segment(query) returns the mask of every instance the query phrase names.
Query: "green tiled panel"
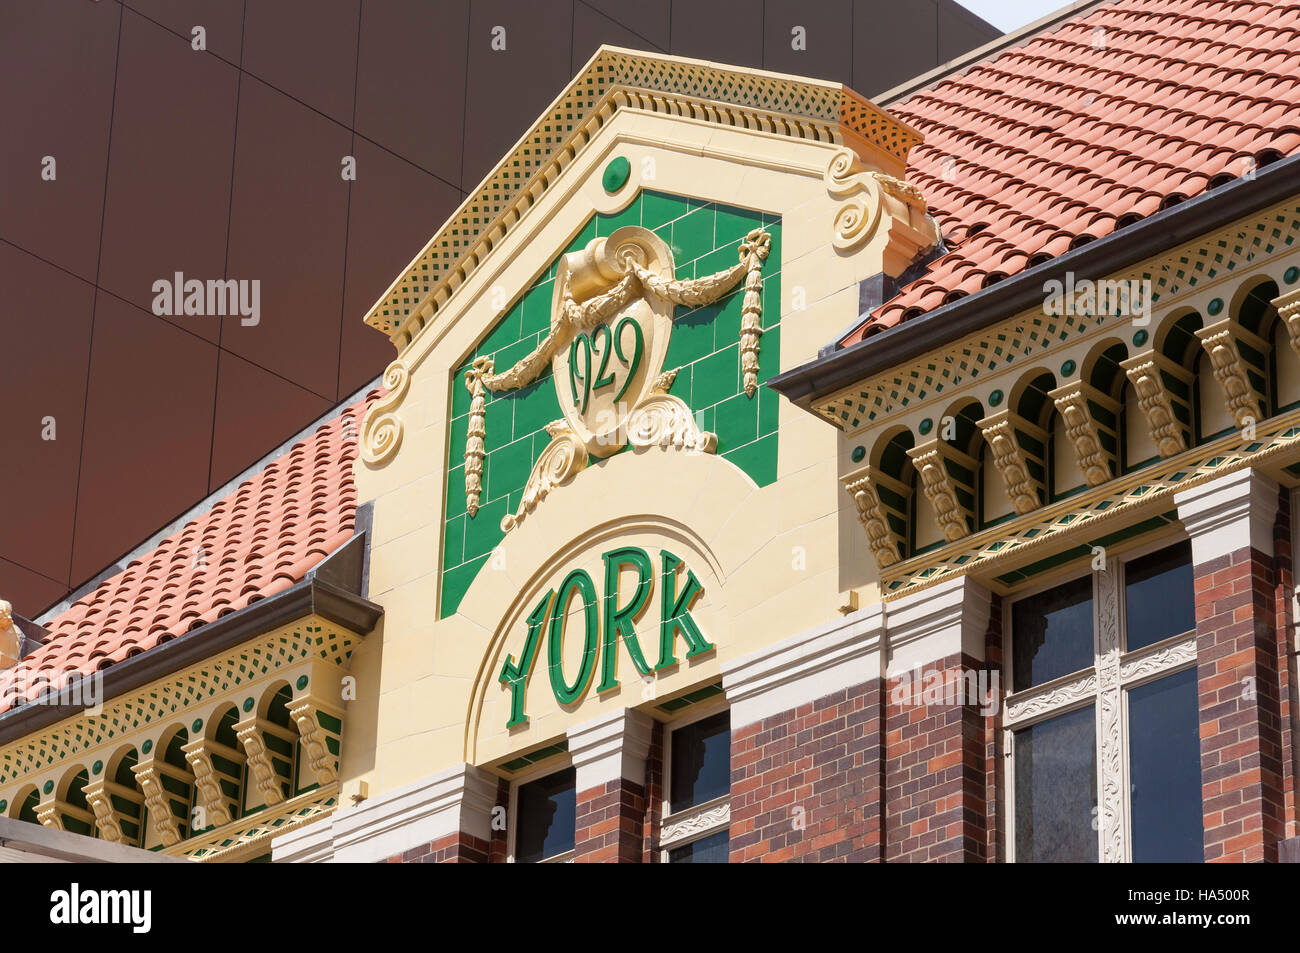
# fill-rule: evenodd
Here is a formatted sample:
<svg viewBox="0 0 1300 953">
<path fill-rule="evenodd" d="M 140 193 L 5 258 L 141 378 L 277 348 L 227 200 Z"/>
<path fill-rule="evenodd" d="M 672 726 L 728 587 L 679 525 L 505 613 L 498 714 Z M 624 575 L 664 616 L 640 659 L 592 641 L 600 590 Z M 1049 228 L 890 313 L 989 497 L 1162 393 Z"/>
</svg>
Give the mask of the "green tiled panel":
<svg viewBox="0 0 1300 953">
<path fill-rule="evenodd" d="M 480 509 L 472 519 L 466 511 L 463 458 L 470 400 L 463 376 L 475 357 L 492 356 L 498 371 L 506 368 L 539 344 L 549 330 L 556 271 L 559 255 L 502 317 L 463 364 L 451 383 L 453 419 L 449 422 L 450 462 L 446 503 L 440 616 L 454 614 L 467 588 L 503 535 L 500 518 L 516 509 L 531 468 L 551 439 L 543 428 L 562 416 L 550 371 L 523 390 L 487 395 L 486 452 Z M 717 303 L 700 309 L 678 308 L 663 369 L 681 368 L 670 392 L 687 403 L 701 428 L 718 433 L 718 454 L 742 469 L 761 487 L 774 481 L 776 469 L 777 394 L 761 386 L 752 400 L 743 394 L 739 364 L 739 333 L 744 282 Z M 626 209 L 615 215 L 595 215 L 560 255 L 570 253 L 624 225 L 641 224 L 662 236 L 673 248 L 678 278 L 696 277 L 728 268 L 738 261 L 739 243 L 750 230 L 763 225 L 772 235 L 772 251 L 764 266 L 763 312 L 759 382 L 778 373 L 780 348 L 780 220 L 778 216 L 645 191 Z"/>
</svg>

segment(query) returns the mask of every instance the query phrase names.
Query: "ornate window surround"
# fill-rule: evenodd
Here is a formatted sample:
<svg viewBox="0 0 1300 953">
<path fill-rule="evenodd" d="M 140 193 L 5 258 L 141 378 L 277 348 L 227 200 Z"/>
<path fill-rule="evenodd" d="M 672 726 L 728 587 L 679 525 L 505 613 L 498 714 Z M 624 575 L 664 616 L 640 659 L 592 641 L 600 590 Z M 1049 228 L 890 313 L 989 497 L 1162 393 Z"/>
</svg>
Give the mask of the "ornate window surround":
<svg viewBox="0 0 1300 953">
<path fill-rule="evenodd" d="M 659 837 L 660 861 L 668 864 L 671 851 L 728 829 L 730 825 L 730 792 L 671 815 L 672 753 L 673 735 L 680 729 L 729 709 L 728 705 L 723 698 L 714 703 L 692 706 L 688 713 L 664 726 L 662 805 Z"/>
<path fill-rule="evenodd" d="M 1185 632 L 1131 652 L 1124 651 L 1124 568 L 1129 562 L 1188 538 L 1184 532 L 1165 533 L 1119 552 L 1107 552 L 1107 569 L 1090 573 L 1093 583 L 1094 666 L 1022 691 L 1004 693 L 1001 724 L 1005 762 L 1005 801 L 1007 818 L 1015 818 L 1015 769 L 1014 732 L 1057 715 L 1091 706 L 1096 712 L 1098 857 L 1101 862 L 1130 862 L 1132 845 L 1129 774 L 1128 691 L 1196 666 L 1196 632 Z M 1004 659 L 1003 680 L 1008 689 L 1013 683 L 1012 610 L 1016 602 L 1082 576 L 1077 564 L 1018 590 L 1003 602 Z M 1005 850 L 1008 861 L 1015 862 L 1014 819 L 1007 825 Z"/>
</svg>

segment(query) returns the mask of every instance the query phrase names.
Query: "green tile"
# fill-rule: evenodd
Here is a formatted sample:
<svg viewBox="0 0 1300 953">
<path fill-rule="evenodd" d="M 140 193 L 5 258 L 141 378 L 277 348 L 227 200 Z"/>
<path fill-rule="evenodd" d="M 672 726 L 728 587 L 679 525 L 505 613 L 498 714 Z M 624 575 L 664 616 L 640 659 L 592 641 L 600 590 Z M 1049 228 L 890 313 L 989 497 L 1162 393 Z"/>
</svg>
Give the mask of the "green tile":
<svg viewBox="0 0 1300 953">
<path fill-rule="evenodd" d="M 655 229 L 685 214 L 688 210 L 687 201 L 682 198 L 661 193 L 651 192 L 645 192 L 642 198 L 642 224 L 648 228 Z"/>
<path fill-rule="evenodd" d="M 549 423 L 560 418 L 562 414 L 553 382 L 553 376 L 548 373 L 537 381 L 513 394 L 512 399 L 515 404 L 513 434 L 518 439 L 542 429 Z"/>
<path fill-rule="evenodd" d="M 453 418 L 467 414 L 470 408 L 472 397 L 465 385 L 465 374 L 469 368 L 469 364 L 454 373 L 451 382 L 451 414 Z"/>
<path fill-rule="evenodd" d="M 489 454 L 486 463 L 486 499 L 495 500 L 517 490 L 521 490 L 526 483 L 533 464 L 532 441 L 530 437 L 516 441 L 503 448 Z"/>
<path fill-rule="evenodd" d="M 513 418 L 514 402 L 507 397 L 498 395 L 487 403 L 485 417 L 486 436 L 485 441 L 486 450 L 489 454 L 513 441 Z"/>
<path fill-rule="evenodd" d="M 601 238 L 609 235 L 618 228 L 625 226 L 641 224 L 641 198 L 639 195 L 626 209 L 613 215 L 599 215 L 596 221 L 596 235 Z"/>
<path fill-rule="evenodd" d="M 710 275 L 728 270 L 739 263 L 738 247 L 740 242 L 734 241 L 727 245 L 709 252 L 698 259 L 696 263 L 696 276 Z M 737 288 L 743 287 L 743 284 L 737 284 Z"/>
<path fill-rule="evenodd" d="M 739 391 L 739 345 L 735 344 L 698 361 L 695 365 L 692 386 L 692 407 L 707 407 L 735 394 Z"/>
<path fill-rule="evenodd" d="M 467 415 L 452 420 L 449 429 L 449 459 L 454 460 L 462 459 L 466 444 L 469 419 Z"/>
<path fill-rule="evenodd" d="M 780 369 L 780 355 L 781 327 L 777 326 L 770 329 L 765 329 L 760 339 L 759 364 L 757 379 L 761 383 L 776 375 Z"/>
<path fill-rule="evenodd" d="M 482 504 L 474 517 L 467 519 L 465 529 L 464 554 L 467 559 L 473 559 L 490 553 L 499 543 L 503 536 L 500 526 L 501 519 L 507 514 L 508 501 L 504 498 Z"/>
<path fill-rule="evenodd" d="M 742 392 L 716 405 L 716 428 L 719 438 L 718 452 L 723 453 L 753 441 L 758 438 L 758 408 L 756 399 L 752 400 Z"/>
<path fill-rule="evenodd" d="M 714 350 L 720 350 L 739 341 L 744 297 L 742 290 L 732 293 L 718 303 L 718 310 L 713 323 L 714 329 Z"/>
<path fill-rule="evenodd" d="M 697 425 L 701 431 L 716 431 L 715 424 L 715 412 L 714 408 L 708 408 L 694 413 Z"/>
<path fill-rule="evenodd" d="M 755 399 L 759 405 L 758 424 L 760 436 L 765 436 L 778 430 L 779 394 L 770 388 L 760 385 L 755 395 Z"/>
<path fill-rule="evenodd" d="M 776 326 L 780 321 L 781 317 L 782 297 L 781 283 L 779 273 L 770 273 L 765 267 L 762 297 L 762 316 L 761 325 L 765 329 Z"/>
<path fill-rule="evenodd" d="M 446 512 L 449 517 L 466 512 L 466 500 L 463 463 L 453 468 L 449 471 L 446 494 Z M 458 460 L 463 459 L 463 451 L 452 450 L 452 458 Z"/>
<path fill-rule="evenodd" d="M 777 434 L 772 434 L 759 439 L 724 455 L 724 458 L 738 466 L 760 486 L 765 486 L 775 481 L 777 458 Z"/>
<path fill-rule="evenodd" d="M 690 406 L 691 398 L 692 365 L 688 364 L 680 367 L 672 385 L 669 389 L 669 393 L 683 400 Z M 672 369 L 672 363 L 665 363 L 665 369 Z"/>
<path fill-rule="evenodd" d="M 465 593 L 488 557 L 484 556 L 444 573 L 442 579 L 442 600 L 440 616 L 444 618 L 455 613 Z"/>
<path fill-rule="evenodd" d="M 713 349 L 713 330 L 712 323 L 715 312 L 713 305 L 690 312 L 674 321 L 664 366 L 666 370 L 691 363 L 711 353 Z"/>
<path fill-rule="evenodd" d="M 522 310 L 516 302 L 505 314 L 484 340 L 475 353 L 480 354 L 493 354 L 518 341 L 521 335 L 521 314 Z M 497 360 L 499 366 L 502 361 Z"/>
<path fill-rule="evenodd" d="M 444 570 L 460 565 L 463 561 L 465 523 L 468 519 L 467 515 L 463 514 L 446 522 L 443 539 L 443 564 Z"/>
<path fill-rule="evenodd" d="M 527 292 L 522 303 L 522 335 L 549 333 L 551 319 L 551 311 L 554 288 L 554 281 L 548 281 Z"/>
<path fill-rule="evenodd" d="M 593 216 L 584 226 L 565 249 L 565 254 L 574 252 L 585 248 L 588 243 L 597 236 L 597 217 Z M 553 278 L 561 255 L 552 264 L 549 274 Z"/>
<path fill-rule="evenodd" d="M 719 246 L 723 244 L 743 239 L 752 230 L 763 225 L 763 214 L 759 212 L 726 206 L 718 206 L 716 212 L 716 242 Z"/>
<path fill-rule="evenodd" d="M 495 368 L 497 372 L 503 372 L 528 355 L 534 350 L 539 342 L 537 335 L 530 335 L 499 349 L 494 356 Z"/>
<path fill-rule="evenodd" d="M 691 212 L 673 223 L 673 246 L 676 260 L 680 263 L 690 262 L 712 250 L 714 235 L 714 211 L 712 207 L 704 207 Z"/>
</svg>

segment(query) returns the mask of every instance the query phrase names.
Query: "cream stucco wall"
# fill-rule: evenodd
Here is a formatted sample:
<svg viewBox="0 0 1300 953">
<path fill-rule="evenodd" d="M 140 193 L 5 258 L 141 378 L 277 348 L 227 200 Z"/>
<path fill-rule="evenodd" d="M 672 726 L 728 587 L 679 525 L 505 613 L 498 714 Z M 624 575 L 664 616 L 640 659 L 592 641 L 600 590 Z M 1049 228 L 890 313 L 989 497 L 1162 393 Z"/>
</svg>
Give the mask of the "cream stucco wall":
<svg viewBox="0 0 1300 953">
<path fill-rule="evenodd" d="M 869 600 L 876 576 L 849 500 L 836 479 L 841 444 L 833 427 L 781 401 L 777 481 L 761 490 L 737 467 L 719 457 L 655 449 L 611 457 L 553 492 L 506 540 L 469 589 L 456 615 L 438 620 L 439 566 L 445 474 L 464 451 L 446 441 L 453 373 L 500 315 L 492 300 L 514 301 L 595 212 L 618 212 L 643 187 L 782 215 L 782 370 L 804 363 L 858 315 L 858 282 L 880 271 L 882 234 L 848 255 L 831 246 L 837 203 L 823 182 L 826 166 L 841 146 L 624 108 L 605 126 L 400 356 L 410 371 L 409 391 L 394 409 L 403 426 L 401 448 L 381 466 L 357 465 L 359 501 L 374 500 L 370 597 L 386 607 L 382 627 L 352 657 L 359 698 L 351 703 L 342 769 L 345 796 L 364 780 L 373 796 L 464 761 L 484 764 L 561 737 L 567 727 L 619 706 L 641 705 L 716 679 L 720 666 L 730 659 L 837 617 L 847 588 L 861 588 Z M 528 693 L 529 725 L 506 732 L 508 691 L 496 681 L 503 659 L 523 646 L 526 617 L 539 596 L 573 568 L 585 567 L 601 580 L 600 553 L 614 542 L 674 550 L 698 576 L 707 590 L 692 613 L 718 651 L 641 683 L 620 645 L 622 688 L 598 698 L 593 686 L 582 703 L 562 710 L 551 696 L 542 658 Z M 604 192 L 600 172 L 615 155 L 630 159 L 632 180 L 613 196 Z M 657 613 L 651 612 L 641 639 L 648 656 L 657 645 Z"/>
</svg>

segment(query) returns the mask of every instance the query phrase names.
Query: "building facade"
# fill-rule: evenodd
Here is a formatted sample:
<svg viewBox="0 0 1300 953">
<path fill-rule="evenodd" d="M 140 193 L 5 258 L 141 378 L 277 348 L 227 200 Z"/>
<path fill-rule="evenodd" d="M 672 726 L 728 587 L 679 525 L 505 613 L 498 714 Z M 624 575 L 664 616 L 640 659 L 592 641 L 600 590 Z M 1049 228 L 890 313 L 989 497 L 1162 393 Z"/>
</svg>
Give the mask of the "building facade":
<svg viewBox="0 0 1300 953">
<path fill-rule="evenodd" d="M 1129 0 L 1077 10 L 876 105 L 839 84 L 602 47 L 366 316 L 398 350 L 378 387 L 130 567 L 65 618 L 13 624 L 0 736 L 0 812 L 193 859 L 305 862 L 1268 861 L 1291 859 L 1295 843 L 1293 487 L 1300 483 L 1300 134 L 1290 122 L 1300 17 L 1279 7 L 1199 3 L 1183 37 L 1152 4 Z M 45 704 L 14 672 L 103 668 L 102 713 Z M 1203 88 L 1217 70 L 1241 92 L 1214 97 Z M 127 635 L 106 645 L 94 637 L 108 619 Z M 1076 83 L 1055 73 L 1067 53 L 1079 62 Z"/>
</svg>

